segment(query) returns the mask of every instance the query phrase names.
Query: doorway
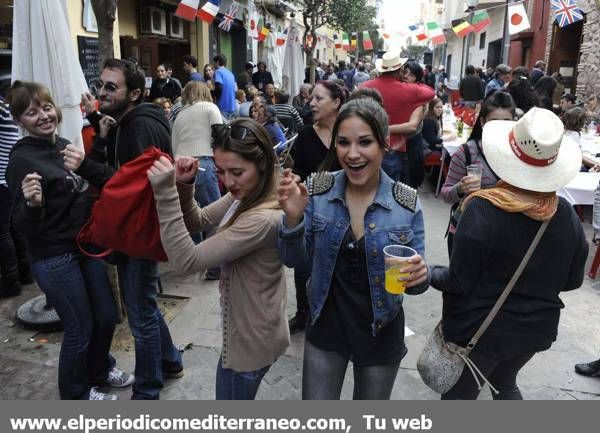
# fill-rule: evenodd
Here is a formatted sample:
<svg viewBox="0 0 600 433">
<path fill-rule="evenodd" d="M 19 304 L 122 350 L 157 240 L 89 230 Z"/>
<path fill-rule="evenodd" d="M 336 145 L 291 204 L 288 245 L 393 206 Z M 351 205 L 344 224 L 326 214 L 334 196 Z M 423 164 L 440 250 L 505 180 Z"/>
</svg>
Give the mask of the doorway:
<svg viewBox="0 0 600 433">
<path fill-rule="evenodd" d="M 488 44 L 488 50 L 486 63 L 486 67 L 490 67 L 494 68 L 502 63 L 502 38 L 497 40 L 493 41 Z"/>
<path fill-rule="evenodd" d="M 550 74 L 556 72 L 560 73 L 562 77 L 562 83 L 565 88 L 565 93 L 575 93 L 577 81 L 578 65 L 580 61 L 580 48 L 583 36 L 583 31 L 584 19 L 561 29 L 555 22 L 553 25 L 553 30 L 549 61 L 547 70 Z"/>
</svg>

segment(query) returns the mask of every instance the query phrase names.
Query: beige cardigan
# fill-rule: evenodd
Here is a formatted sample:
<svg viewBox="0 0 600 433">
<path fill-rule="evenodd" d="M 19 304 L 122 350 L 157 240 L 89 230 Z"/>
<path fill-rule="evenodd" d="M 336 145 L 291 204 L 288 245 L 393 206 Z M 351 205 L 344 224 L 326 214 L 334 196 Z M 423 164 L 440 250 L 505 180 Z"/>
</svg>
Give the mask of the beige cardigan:
<svg viewBox="0 0 600 433">
<path fill-rule="evenodd" d="M 218 232 L 196 246 L 188 234 L 218 226 L 233 201 L 231 193 L 201 210 L 194 201 L 194 186 L 177 182 L 177 190 L 174 170 L 169 172 L 151 177 L 160 223 L 161 239 L 171 265 L 179 271 L 191 273 L 221 265 L 220 289 L 222 302 L 223 330 L 222 366 L 238 372 L 254 371 L 272 364 L 288 347 L 290 338 L 286 315 L 286 302 L 287 298 L 284 269 L 277 252 L 278 227 L 283 211 L 259 206 L 240 215 L 232 225 Z"/>
</svg>

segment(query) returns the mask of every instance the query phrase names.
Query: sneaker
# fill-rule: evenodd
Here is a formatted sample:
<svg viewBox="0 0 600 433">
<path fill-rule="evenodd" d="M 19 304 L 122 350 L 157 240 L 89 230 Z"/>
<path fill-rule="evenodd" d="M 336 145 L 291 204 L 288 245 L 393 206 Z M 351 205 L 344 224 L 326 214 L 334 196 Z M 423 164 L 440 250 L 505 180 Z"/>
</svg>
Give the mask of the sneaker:
<svg viewBox="0 0 600 433">
<path fill-rule="evenodd" d="M 133 375 L 125 372 L 114 366 L 110 372 L 109 371 L 108 377 L 105 381 L 106 384 L 112 387 L 119 388 L 130 386 L 134 382 L 135 378 Z"/>
<path fill-rule="evenodd" d="M 116 395 L 112 394 L 103 393 L 98 391 L 97 387 L 91 387 L 90 392 L 88 400 L 116 400 L 118 399 Z"/>
<path fill-rule="evenodd" d="M 304 317 L 297 314 L 293 318 L 289 320 L 289 326 L 290 334 L 293 334 L 304 331 L 306 326 L 306 320 Z"/>
<path fill-rule="evenodd" d="M 587 363 L 575 364 L 575 372 L 582 375 L 592 377 L 600 377 L 600 359 L 592 362 Z"/>
</svg>

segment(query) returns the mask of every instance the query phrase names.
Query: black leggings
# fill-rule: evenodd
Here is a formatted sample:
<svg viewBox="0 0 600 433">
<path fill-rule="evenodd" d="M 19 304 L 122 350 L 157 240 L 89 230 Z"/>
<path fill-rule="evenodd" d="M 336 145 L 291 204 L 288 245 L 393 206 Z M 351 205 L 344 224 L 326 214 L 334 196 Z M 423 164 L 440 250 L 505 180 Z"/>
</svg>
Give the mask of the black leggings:
<svg viewBox="0 0 600 433">
<path fill-rule="evenodd" d="M 305 339 L 302 385 L 302 400 L 339 400 L 349 360 L 336 352 L 319 349 Z M 354 385 L 353 400 L 389 400 L 399 367 L 400 361 L 392 364 L 360 367 L 355 365 L 353 369 L 354 375 Z"/>
<path fill-rule="evenodd" d="M 483 374 L 489 381 L 499 392 L 498 394 L 492 393 L 493 400 L 522 400 L 523 398 L 516 383 L 516 379 L 519 371 L 535 354 L 535 352 L 528 353 L 505 359 L 500 360 L 487 357 L 477 352 L 473 352 L 468 356 L 477 366 Z M 441 400 L 476 400 L 480 392 L 477 387 L 475 380 L 467 366 L 455 386 L 446 393 L 442 395 Z"/>
</svg>

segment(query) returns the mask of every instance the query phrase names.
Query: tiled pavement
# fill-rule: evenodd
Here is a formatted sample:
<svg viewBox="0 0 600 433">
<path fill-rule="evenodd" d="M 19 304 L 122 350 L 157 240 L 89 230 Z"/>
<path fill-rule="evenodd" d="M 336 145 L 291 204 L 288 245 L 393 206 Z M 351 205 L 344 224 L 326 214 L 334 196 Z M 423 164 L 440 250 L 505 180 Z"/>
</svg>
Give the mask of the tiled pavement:
<svg viewBox="0 0 600 433">
<path fill-rule="evenodd" d="M 584 378 L 573 373 L 573 363 L 600 358 L 600 283 L 586 278 L 583 288 L 561 295 L 566 307 L 563 311 L 559 331 L 559 339 L 549 351 L 537 355 L 522 371 L 518 381 L 526 399 L 600 399 L 600 378 Z M 220 348 L 220 322 L 217 283 L 202 281 L 199 276 L 177 277 L 164 268 L 163 285 L 166 293 L 190 298 L 170 323 L 170 328 L 177 345 L 184 349 L 185 375 L 182 379 L 166 381 L 161 399 L 214 399 L 215 370 Z M 20 303 L 40 293 L 33 284 L 19 298 L 0 301 L 0 399 L 58 399 L 56 380 L 60 333 L 46 335 L 27 330 L 14 323 L 14 312 Z M 441 305 L 441 295 L 433 289 L 422 295 L 405 298 L 406 324 L 415 334 L 406 338 L 409 353 L 402 363 L 392 395 L 392 399 L 435 399 L 440 398 L 422 384 L 415 368 L 417 356 L 426 338 L 439 318 Z M 302 338 L 302 334 L 292 336 L 292 343 L 286 354 L 277 361 L 266 376 L 259 391 L 258 399 L 297 399 L 301 398 Z M 443 238 L 448 216 L 448 206 L 428 192 L 421 192 L 421 199 L 425 210 L 427 258 L 429 263 L 447 263 L 445 242 Z M 121 367 L 131 372 L 134 361 L 133 350 L 121 350 L 114 353 Z M 288 273 L 288 309 L 291 317 L 295 304 L 292 274 Z M 348 400 L 352 395 L 352 370 L 350 365 L 341 397 Z M 130 390 L 117 390 L 120 399 L 130 398 Z M 490 399 L 490 394 L 486 390 L 479 398 Z M 584 227 L 591 237 L 591 228 L 588 222 Z"/>
</svg>

